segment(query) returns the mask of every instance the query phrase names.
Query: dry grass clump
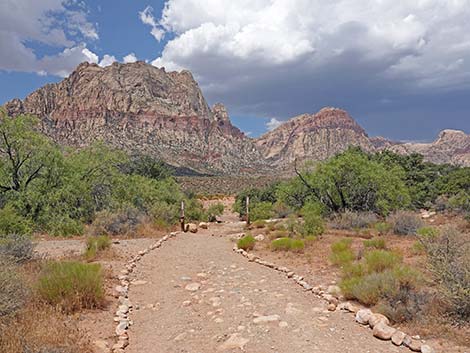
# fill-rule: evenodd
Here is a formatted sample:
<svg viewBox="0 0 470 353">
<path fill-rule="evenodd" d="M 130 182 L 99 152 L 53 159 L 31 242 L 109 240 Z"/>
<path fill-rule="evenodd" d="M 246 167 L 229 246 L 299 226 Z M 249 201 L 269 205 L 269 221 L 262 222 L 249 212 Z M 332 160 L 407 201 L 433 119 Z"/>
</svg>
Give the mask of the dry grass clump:
<svg viewBox="0 0 470 353">
<path fill-rule="evenodd" d="M 86 260 L 91 261 L 95 259 L 99 253 L 103 252 L 111 247 L 111 242 L 110 238 L 106 235 L 96 237 L 92 236 L 87 239 L 86 247 L 84 257 L 85 255 Z"/>
<path fill-rule="evenodd" d="M 438 234 L 435 232 L 422 232 L 419 239 L 422 244 L 427 255 L 429 266 L 435 277 L 438 280 L 440 292 L 448 305 L 451 313 L 457 317 L 467 322 L 470 318 L 470 235 L 459 232 L 455 227 L 446 227 Z"/>
<path fill-rule="evenodd" d="M 345 212 L 337 214 L 334 216 L 331 222 L 331 227 L 335 229 L 351 230 L 367 228 L 378 222 L 378 218 L 374 213 L 370 212 L 359 212 L 345 211 Z"/>
<path fill-rule="evenodd" d="M 50 262 L 44 267 L 37 284 L 37 291 L 40 298 L 45 302 L 49 304 L 60 308 L 63 312 L 68 313 L 74 312 L 84 308 L 94 308 L 101 307 L 104 301 L 103 278 L 102 268 L 100 264 L 86 264 L 78 262 L 68 261 L 62 262 Z"/>
<path fill-rule="evenodd" d="M 77 326 L 72 320 L 51 307 L 36 303 L 31 303 L 19 312 L 15 316 L 7 318 L 0 318 L 0 352 L 17 353 L 91 353 L 93 351 L 82 332 L 78 330 Z"/>
<path fill-rule="evenodd" d="M 0 236 L 0 257 L 7 258 L 11 261 L 17 263 L 23 263 L 32 259 L 33 256 L 34 244 L 31 239 L 28 235 L 9 234 Z"/>
<path fill-rule="evenodd" d="M 29 289 L 19 273 L 16 265 L 10 259 L 4 258 L 0 258 L 0 318 L 14 313 L 22 307 L 27 299 L 29 293 Z"/>
<path fill-rule="evenodd" d="M 423 221 L 419 216 L 412 212 L 406 211 L 398 211 L 391 215 L 388 220 L 392 227 L 393 232 L 398 235 L 416 235 L 418 230 L 424 225 Z"/>
</svg>

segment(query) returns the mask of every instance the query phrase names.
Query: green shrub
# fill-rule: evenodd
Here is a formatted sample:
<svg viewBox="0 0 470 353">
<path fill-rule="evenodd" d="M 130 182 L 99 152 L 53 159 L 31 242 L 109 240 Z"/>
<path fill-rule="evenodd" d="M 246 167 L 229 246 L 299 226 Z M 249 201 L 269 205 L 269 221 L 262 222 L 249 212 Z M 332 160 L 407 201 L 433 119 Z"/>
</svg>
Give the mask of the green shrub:
<svg viewBox="0 0 470 353">
<path fill-rule="evenodd" d="M 365 263 L 368 273 L 380 272 L 384 272 L 385 270 L 392 269 L 398 265 L 402 262 L 402 258 L 400 255 L 390 251 L 382 250 L 373 250 L 368 252 L 364 255 Z"/>
<path fill-rule="evenodd" d="M 317 241 L 319 239 L 315 236 L 312 235 L 308 236 L 307 236 L 303 239 L 306 245 L 310 245 Z"/>
<path fill-rule="evenodd" d="M 351 263 L 355 259 L 355 255 L 351 248 L 352 240 L 348 238 L 345 238 L 336 242 L 331 245 L 331 249 L 332 251 L 330 257 L 330 261 L 335 265 L 343 266 Z"/>
<path fill-rule="evenodd" d="M 414 242 L 411 249 L 413 254 L 416 255 L 420 255 L 425 253 L 425 249 L 423 245 L 420 241 L 415 241 L 417 242 Z"/>
<path fill-rule="evenodd" d="M 251 208 L 250 213 L 250 220 L 253 221 L 260 220 L 264 220 L 272 218 L 274 216 L 273 205 L 272 203 L 268 202 L 259 202 L 254 204 Z"/>
<path fill-rule="evenodd" d="M 367 248 L 384 249 L 386 248 L 386 244 L 384 239 L 378 238 L 373 238 L 375 239 L 364 240 L 363 243 L 364 247 Z"/>
<path fill-rule="evenodd" d="M 264 228 L 266 226 L 266 222 L 263 220 L 258 220 L 254 222 L 253 221 L 252 226 L 253 228 L 260 229 Z"/>
<path fill-rule="evenodd" d="M 374 225 L 375 230 L 380 234 L 378 235 L 384 235 L 389 233 L 392 228 L 392 227 L 389 223 L 385 222 L 379 222 Z"/>
<path fill-rule="evenodd" d="M 64 237 L 71 236 L 82 235 L 84 231 L 84 227 L 83 223 L 79 220 L 72 219 L 68 216 L 58 215 L 58 217 L 53 217 L 45 226 L 45 230 L 51 235 L 56 236 L 60 236 Z"/>
<path fill-rule="evenodd" d="M 220 202 L 210 205 L 206 212 L 206 218 L 208 222 L 216 222 L 217 220 L 217 216 L 221 216 L 223 214 L 224 210 L 224 205 L 221 203 Z"/>
<path fill-rule="evenodd" d="M 58 306 L 65 312 L 73 312 L 85 308 L 95 308 L 100 307 L 103 303 L 104 298 L 103 279 L 102 269 L 100 264 L 85 264 L 78 262 L 50 262 L 44 267 L 37 284 L 37 290 L 40 297 L 46 302 L 54 306 Z"/>
<path fill-rule="evenodd" d="M 100 236 L 93 236 L 88 238 L 87 240 L 85 254 L 85 258 L 90 261 L 96 258 L 96 257 L 98 253 L 107 249 L 111 247 L 111 241 L 107 235 L 104 235 Z"/>
<path fill-rule="evenodd" d="M 284 238 L 279 238 L 272 241 L 271 244 L 271 248 L 275 251 L 286 251 L 290 250 L 292 241 L 292 239 L 287 237 L 282 237 Z"/>
<path fill-rule="evenodd" d="M 286 230 L 275 230 L 270 236 L 272 239 L 285 238 L 289 236 L 289 232 Z"/>
<path fill-rule="evenodd" d="M 457 317 L 467 322 L 470 317 L 470 245 L 468 238 L 468 234 L 464 234 L 452 227 L 445 227 L 438 236 L 420 236 L 419 238 L 426 252 L 430 268 L 440 284 L 440 293 L 448 304 L 452 313 Z"/>
<path fill-rule="evenodd" d="M 310 202 L 305 204 L 301 211 L 304 222 L 301 227 L 301 232 L 303 236 L 318 236 L 324 233 L 325 227 L 323 219 L 321 215 L 321 207 L 316 203 L 312 203 Z"/>
<path fill-rule="evenodd" d="M 28 293 L 28 289 L 25 283 L 19 274 L 15 265 L 7 259 L 0 257 L 0 317 L 12 314 L 22 307 L 26 300 Z"/>
<path fill-rule="evenodd" d="M 0 257 L 16 263 L 22 263 L 31 260 L 33 257 L 33 252 L 35 246 L 31 239 L 28 235 L 9 234 L 5 236 L 0 236 Z"/>
<path fill-rule="evenodd" d="M 421 227 L 423 228 L 418 229 L 417 234 L 419 237 L 424 238 L 434 238 L 438 236 L 439 235 L 439 231 L 437 228 L 431 227 Z"/>
<path fill-rule="evenodd" d="M 423 222 L 419 216 L 412 212 L 406 211 L 398 211 L 389 217 L 389 221 L 395 234 L 402 235 L 416 235 L 417 231 L 423 226 Z"/>
<path fill-rule="evenodd" d="M 0 234 L 9 234 L 30 235 L 32 232 L 32 226 L 31 221 L 25 218 L 18 213 L 13 206 L 8 205 L 0 209 Z"/>
<path fill-rule="evenodd" d="M 354 230 L 359 229 L 368 228 L 377 222 L 377 217 L 374 213 L 370 212 L 356 212 L 347 211 L 335 215 L 331 223 L 332 228 L 337 229 Z"/>
<path fill-rule="evenodd" d="M 253 250 L 256 242 L 255 238 L 252 235 L 248 234 L 238 240 L 237 245 L 238 248 L 246 251 L 251 250 Z"/>
<path fill-rule="evenodd" d="M 294 252 L 301 252 L 303 251 L 305 247 L 305 243 L 303 240 L 299 239 L 291 239 L 290 246 L 290 250 Z"/>
</svg>

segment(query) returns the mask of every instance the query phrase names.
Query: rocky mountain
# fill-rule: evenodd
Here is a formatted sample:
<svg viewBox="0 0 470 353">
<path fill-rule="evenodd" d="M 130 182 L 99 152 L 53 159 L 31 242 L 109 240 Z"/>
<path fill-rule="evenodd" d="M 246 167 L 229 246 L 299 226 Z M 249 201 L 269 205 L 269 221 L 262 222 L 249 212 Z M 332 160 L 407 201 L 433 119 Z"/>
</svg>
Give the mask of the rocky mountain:
<svg viewBox="0 0 470 353">
<path fill-rule="evenodd" d="M 324 160 L 340 152 L 345 150 L 350 146 L 358 146 L 367 151 L 374 151 L 374 146 L 366 133 L 349 115 L 346 111 L 334 108 L 324 108 L 317 113 L 313 115 L 306 114 L 295 117 L 291 119 L 274 130 L 267 133 L 256 140 L 256 145 L 260 150 L 265 158 L 271 163 L 277 165 L 291 165 L 296 159 L 300 162 L 307 160 Z"/>
<path fill-rule="evenodd" d="M 62 145 L 82 147 L 101 140 L 115 147 L 133 153 L 140 153 L 154 156 L 177 168 L 186 168 L 205 174 L 275 174 L 291 170 L 294 161 L 323 160 L 352 146 L 358 146 L 368 152 L 389 149 L 399 153 L 421 153 L 431 162 L 470 165 L 470 136 L 460 131 L 444 130 L 435 142 L 427 144 L 403 143 L 393 142 L 381 137 L 370 138 L 346 111 L 334 108 L 325 108 L 313 115 L 307 114 L 295 117 L 257 139 L 250 139 L 231 123 L 228 113 L 223 104 L 217 104 L 210 108 L 193 76 L 188 71 L 168 72 L 143 62 L 127 64 L 116 63 L 104 68 L 94 64 L 83 63 L 67 78 L 57 84 L 49 84 L 32 93 L 23 100 L 15 99 L 4 105 L 9 115 L 34 114 L 40 118 L 42 131 Z"/>
<path fill-rule="evenodd" d="M 418 153 L 423 155 L 427 161 L 439 164 L 447 163 L 466 166 L 470 166 L 470 136 L 459 130 L 443 130 L 435 141 L 431 143 L 398 143 L 385 147 L 395 152 L 403 154 Z"/>
<path fill-rule="evenodd" d="M 211 109 L 206 102 L 198 85 L 189 71 L 175 72 L 168 72 L 142 62 L 127 64 L 116 63 L 104 68 L 95 64 L 81 63 L 69 77 L 56 84 L 49 84 L 27 96 L 23 101 L 15 99 L 5 104 L 6 111 L 13 116 L 25 113 L 37 115 L 41 120 L 41 129 L 54 140 L 61 144 L 79 147 L 86 146 L 97 140 L 103 140 L 119 149 L 153 155 L 175 166 L 187 167 L 203 173 L 244 173 L 263 171 L 266 166 L 264 159 L 251 140 L 230 123 L 225 106 L 218 104 Z"/>
</svg>

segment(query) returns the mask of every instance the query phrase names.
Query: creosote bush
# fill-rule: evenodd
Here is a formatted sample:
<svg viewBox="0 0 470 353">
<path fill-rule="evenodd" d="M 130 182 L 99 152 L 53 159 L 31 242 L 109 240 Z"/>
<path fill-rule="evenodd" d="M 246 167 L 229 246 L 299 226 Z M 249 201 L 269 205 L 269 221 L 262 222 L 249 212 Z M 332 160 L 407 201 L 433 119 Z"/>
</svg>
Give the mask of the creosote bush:
<svg viewBox="0 0 470 353">
<path fill-rule="evenodd" d="M 250 220 L 254 221 L 259 220 L 264 220 L 272 218 L 274 215 L 273 205 L 269 202 L 259 202 L 255 204 L 254 204 L 250 211 Z"/>
<path fill-rule="evenodd" d="M 392 227 L 389 223 L 385 222 L 378 222 L 374 225 L 374 229 L 378 232 L 379 235 L 385 235 L 389 233 L 392 228 Z"/>
<path fill-rule="evenodd" d="M 102 268 L 100 264 L 86 264 L 78 262 L 67 261 L 61 262 L 49 262 L 43 269 L 37 284 L 37 291 L 40 298 L 51 305 L 59 307 L 63 311 L 68 313 L 77 311 L 83 308 L 94 308 L 101 307 L 104 299 L 103 278 Z"/>
<path fill-rule="evenodd" d="M 220 202 L 210 205 L 205 213 L 206 213 L 205 217 L 207 222 L 216 222 L 217 220 L 217 216 L 221 216 L 223 214 L 224 210 L 224 205 L 221 203 Z"/>
<path fill-rule="evenodd" d="M 301 235 L 306 236 L 319 236 L 323 234 L 325 230 L 325 227 L 323 219 L 321 215 L 322 211 L 321 206 L 317 203 L 310 202 L 305 204 L 301 211 L 301 214 L 303 218 L 303 224 L 300 225 L 300 229 Z"/>
<path fill-rule="evenodd" d="M 423 222 L 419 216 L 412 212 L 406 211 L 397 211 L 389 217 L 389 222 L 392 226 L 393 232 L 398 235 L 416 235 L 417 231 L 423 226 Z"/>
<path fill-rule="evenodd" d="M 238 248 L 246 251 L 251 250 L 253 250 L 256 242 L 255 238 L 252 235 L 248 234 L 238 240 L 237 245 Z"/>
</svg>

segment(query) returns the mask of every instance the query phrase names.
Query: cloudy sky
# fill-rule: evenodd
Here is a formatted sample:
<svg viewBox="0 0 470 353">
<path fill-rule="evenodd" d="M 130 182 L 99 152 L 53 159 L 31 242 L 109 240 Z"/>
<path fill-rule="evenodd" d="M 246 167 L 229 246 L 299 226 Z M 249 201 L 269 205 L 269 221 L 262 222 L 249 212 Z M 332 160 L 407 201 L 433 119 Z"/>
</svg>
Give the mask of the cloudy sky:
<svg viewBox="0 0 470 353">
<path fill-rule="evenodd" d="M 405 140 L 432 140 L 440 129 L 451 128 L 470 131 L 470 0 L 182 0 L 155 1 L 127 0 L 0 0 L 0 104 L 15 97 L 21 98 L 46 83 L 59 81 L 83 60 L 106 66 L 114 61 L 127 62 L 145 60 L 158 67 L 164 66 L 169 70 L 189 69 L 193 72 L 210 104 L 221 102 L 227 106 L 234 123 L 246 132 L 255 136 L 275 127 L 288 118 L 305 112 L 313 113 L 325 106 L 345 108 L 370 134 Z"/>
</svg>

